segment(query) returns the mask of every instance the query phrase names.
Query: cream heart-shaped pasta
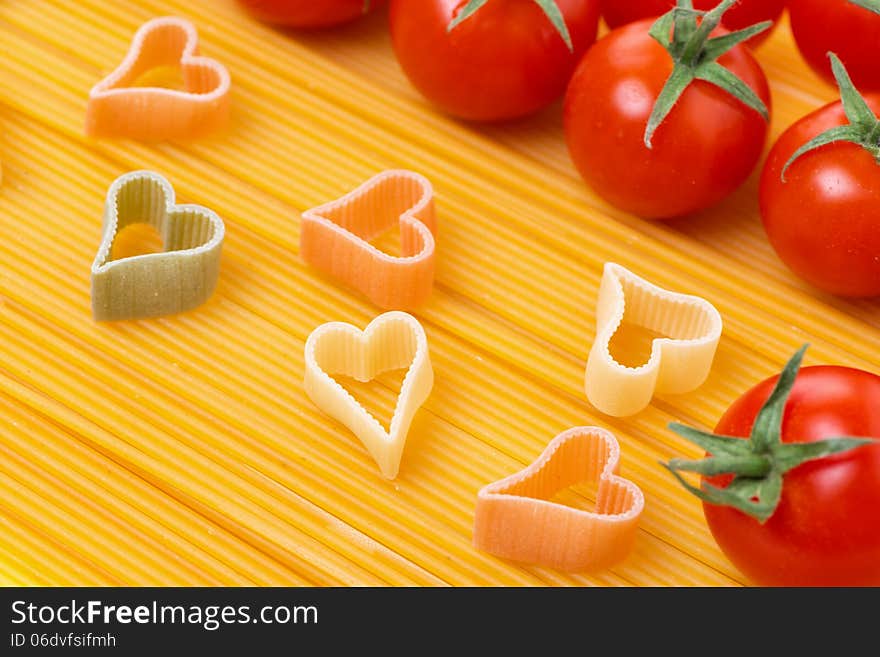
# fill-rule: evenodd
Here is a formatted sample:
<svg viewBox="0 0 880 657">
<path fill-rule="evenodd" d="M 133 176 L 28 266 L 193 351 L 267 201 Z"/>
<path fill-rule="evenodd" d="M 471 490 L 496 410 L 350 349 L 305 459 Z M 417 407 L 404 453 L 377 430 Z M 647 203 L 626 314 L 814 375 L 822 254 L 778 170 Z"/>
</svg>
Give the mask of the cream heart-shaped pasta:
<svg viewBox="0 0 880 657">
<path fill-rule="evenodd" d="M 351 430 L 363 443 L 378 465 L 383 476 L 393 480 L 397 475 L 407 435 L 414 415 L 427 398 L 433 385 L 433 375 L 425 332 L 418 320 L 404 312 L 394 311 L 378 316 L 362 331 L 351 324 L 336 322 L 324 324 L 311 333 L 305 345 L 305 390 L 316 406 Z M 370 381 L 382 373 L 407 368 L 388 431 L 332 376 L 345 375 L 362 382 Z"/>
<path fill-rule="evenodd" d="M 722 318 L 714 306 L 700 297 L 664 290 L 614 263 L 606 263 L 601 283 L 596 314 L 597 333 L 586 367 L 585 386 L 587 397 L 596 408 L 606 414 L 619 417 L 633 415 L 648 406 L 655 392 L 679 394 L 692 391 L 701 385 L 708 376 L 722 332 Z M 636 368 L 628 367 L 615 360 L 611 353 L 611 341 L 624 321 L 664 336 L 653 340 L 650 357 L 646 363 Z"/>
<path fill-rule="evenodd" d="M 128 53 L 118 68 L 91 89 L 86 113 L 86 135 L 106 137 L 125 137 L 149 141 L 199 137 L 220 127 L 228 120 L 230 77 L 226 68 L 216 60 L 198 55 L 198 36 L 195 26 L 184 18 L 162 17 L 147 21 L 136 33 Z M 179 65 L 184 87 L 183 91 L 169 88 L 132 86 L 138 78 L 152 69 Z"/>
<path fill-rule="evenodd" d="M 200 305 L 210 297 L 216 286 L 225 227 L 219 216 L 207 208 L 197 205 L 176 205 L 174 190 L 164 177 L 149 171 L 137 171 L 123 175 L 115 181 L 108 191 L 103 224 L 103 238 L 91 270 L 91 285 L 93 316 L 98 321 L 154 317 L 185 311 Z M 153 226 L 162 238 L 164 252 L 142 254 L 115 260 L 111 257 L 115 237 L 128 225 L 145 223 Z"/>
</svg>

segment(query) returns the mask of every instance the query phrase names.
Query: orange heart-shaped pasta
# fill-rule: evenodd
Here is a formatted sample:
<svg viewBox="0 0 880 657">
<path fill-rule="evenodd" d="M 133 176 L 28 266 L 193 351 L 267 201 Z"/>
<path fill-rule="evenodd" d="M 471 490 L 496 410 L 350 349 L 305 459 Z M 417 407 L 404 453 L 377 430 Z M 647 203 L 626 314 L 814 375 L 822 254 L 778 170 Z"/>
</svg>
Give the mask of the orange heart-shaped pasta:
<svg viewBox="0 0 880 657">
<path fill-rule="evenodd" d="M 341 198 L 303 213 L 301 226 L 300 253 L 304 260 L 316 268 L 342 281 L 348 286 L 365 294 L 374 304 L 384 309 L 412 310 L 426 302 L 432 291 L 434 274 L 435 220 L 432 184 L 420 174 L 404 170 L 389 170 L 377 175 Z M 401 257 L 392 256 L 377 249 L 369 242 L 399 222 L 401 232 Z"/>
<path fill-rule="evenodd" d="M 608 567 L 624 559 L 631 552 L 644 504 L 644 495 L 638 486 L 616 474 L 619 466 L 620 448 L 616 438 L 606 430 L 594 427 L 576 427 L 564 432 L 555 438 L 536 461 L 520 472 L 485 487 L 478 492 L 473 539 L 475 547 L 486 552 L 518 562 L 540 565 L 565 571 L 578 572 Z M 596 510 L 591 512 L 552 502 L 551 498 L 559 491 L 587 480 L 599 480 Z"/>
<path fill-rule="evenodd" d="M 118 68 L 91 89 L 87 108 L 85 130 L 87 135 L 103 137 L 124 137 L 146 141 L 195 138 L 216 130 L 226 123 L 229 111 L 230 76 L 226 68 L 216 60 L 198 55 L 198 35 L 194 25 L 183 18 L 163 17 L 150 20 L 138 29 L 128 53 Z M 152 69 L 165 66 L 180 66 L 184 89 L 130 86 L 142 75 Z"/>
</svg>

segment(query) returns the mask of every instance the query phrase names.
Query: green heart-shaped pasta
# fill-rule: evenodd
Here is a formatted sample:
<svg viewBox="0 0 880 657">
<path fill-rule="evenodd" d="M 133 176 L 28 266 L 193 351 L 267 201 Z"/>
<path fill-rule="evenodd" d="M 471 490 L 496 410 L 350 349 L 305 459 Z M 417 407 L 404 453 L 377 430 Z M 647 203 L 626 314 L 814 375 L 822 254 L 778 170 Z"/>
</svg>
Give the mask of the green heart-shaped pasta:
<svg viewBox="0 0 880 657">
<path fill-rule="evenodd" d="M 205 302 L 214 291 L 219 274 L 220 255 L 225 228 L 219 216 L 207 208 L 196 205 L 175 205 L 174 190 L 165 178 L 151 171 L 137 171 L 123 175 L 115 181 L 108 191 L 103 224 L 103 239 L 91 270 L 91 294 L 94 320 L 106 321 L 154 317 L 172 314 L 194 308 Z M 162 238 L 163 251 L 113 260 L 111 255 L 113 243 L 118 233 L 128 226 L 140 223 L 152 225 Z"/>
</svg>

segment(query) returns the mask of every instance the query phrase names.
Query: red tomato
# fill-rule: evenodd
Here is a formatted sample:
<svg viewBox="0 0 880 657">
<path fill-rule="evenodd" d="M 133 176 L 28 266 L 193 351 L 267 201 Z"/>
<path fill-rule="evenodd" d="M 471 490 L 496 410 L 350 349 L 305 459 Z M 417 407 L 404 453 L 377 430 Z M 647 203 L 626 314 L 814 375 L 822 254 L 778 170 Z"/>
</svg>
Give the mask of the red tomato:
<svg viewBox="0 0 880 657">
<path fill-rule="evenodd" d="M 641 19 L 658 16 L 665 13 L 676 4 L 675 0 L 601 0 L 603 17 L 608 25 L 613 28 Z M 723 25 L 733 32 L 767 20 L 778 21 L 788 0 L 742 0 L 739 4 L 730 9 L 725 15 Z M 701 10 L 709 10 L 715 8 L 721 0 L 694 0 L 694 8 Z M 764 41 L 772 30 L 767 31 L 751 39 L 750 45 L 755 46 Z"/>
<path fill-rule="evenodd" d="M 303 28 L 324 27 L 338 24 L 355 19 L 366 13 L 365 9 L 371 11 L 385 3 L 386 0 L 371 0 L 368 9 L 364 0 L 239 0 L 251 13 L 261 20 L 278 25 Z"/>
<path fill-rule="evenodd" d="M 769 154 L 761 179 L 760 200 L 762 219 L 770 241 L 782 260 L 797 274 L 811 284 L 833 294 L 857 297 L 880 296 L 880 166 L 871 154 L 858 145 L 845 142 L 833 143 L 807 153 L 794 162 L 786 172 L 786 183 L 781 180 L 782 169 L 797 149 L 830 128 L 848 123 L 840 101 L 822 108 L 795 123 L 779 139 Z M 874 113 L 880 111 L 880 95 L 865 98 Z"/>
<path fill-rule="evenodd" d="M 733 564 L 756 583 L 767 586 L 879 586 L 880 578 L 880 444 L 867 446 L 802 464 L 784 475 L 781 499 L 776 511 L 764 525 L 733 507 L 704 504 L 704 512 L 714 538 Z M 785 408 L 782 430 L 782 443 L 809 442 L 840 436 L 880 438 L 880 377 L 867 372 L 834 365 L 801 368 Z M 779 377 L 774 377 L 749 390 L 731 406 L 716 426 L 716 434 L 747 438 L 758 413 Z M 707 478 L 706 482 L 722 487 L 729 483 L 731 475 Z"/>
<path fill-rule="evenodd" d="M 789 4 L 791 27 L 797 44 L 802 54 L 811 67 L 828 81 L 834 81 L 826 53 L 833 52 L 838 55 L 846 67 L 857 88 L 863 91 L 880 91 L 880 69 L 877 65 L 877 57 L 880 40 L 880 15 L 846 0 L 791 0 Z"/>
<path fill-rule="evenodd" d="M 648 34 L 653 18 L 618 28 L 596 43 L 586 55 L 573 76 L 565 101 L 564 120 L 566 139 L 573 160 L 584 179 L 600 195 L 615 206 L 645 218 L 662 219 L 691 213 L 714 205 L 741 185 L 758 162 L 765 142 L 768 127 L 764 117 L 718 87 L 698 80 L 689 86 L 655 134 L 651 151 L 643 142 L 649 115 L 674 65 L 669 53 Z M 770 108 L 770 91 L 763 71 L 747 48 L 738 46 L 720 57 L 718 62 L 741 78 Z"/>
<path fill-rule="evenodd" d="M 448 25 L 467 4 L 466 0 L 392 0 L 390 7 L 390 23 L 393 46 L 401 66 L 415 87 L 428 99 L 447 113 L 464 119 L 486 121 L 509 119 L 530 114 L 548 105 L 561 96 L 580 57 L 595 40 L 598 28 L 598 0 L 558 0 L 557 4 L 565 20 L 573 45 L 573 52 L 569 50 L 562 37 L 534 0 L 492 0 L 449 32 Z"/>
</svg>

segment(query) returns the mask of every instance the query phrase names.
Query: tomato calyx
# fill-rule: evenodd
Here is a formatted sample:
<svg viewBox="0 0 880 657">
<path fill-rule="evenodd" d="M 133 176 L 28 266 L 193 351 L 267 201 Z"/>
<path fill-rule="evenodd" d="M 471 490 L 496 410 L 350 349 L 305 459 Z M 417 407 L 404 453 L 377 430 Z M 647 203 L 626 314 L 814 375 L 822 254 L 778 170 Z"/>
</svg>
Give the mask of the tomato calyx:
<svg viewBox="0 0 880 657">
<path fill-rule="evenodd" d="M 555 0 L 532 0 L 540 7 L 565 43 L 570 52 L 574 53 L 574 46 L 564 17 Z M 453 19 L 447 27 L 447 32 L 452 31 L 461 23 L 469 18 L 483 7 L 490 0 L 470 0 L 463 9 Z"/>
<path fill-rule="evenodd" d="M 851 4 L 854 4 L 865 9 L 874 13 L 880 15 L 880 0 L 849 0 Z"/>
<path fill-rule="evenodd" d="M 649 118 L 644 137 L 645 146 L 651 150 L 653 136 L 688 87 L 696 80 L 706 81 L 722 89 L 762 115 L 769 122 L 769 112 L 765 104 L 751 88 L 735 74 L 717 62 L 718 58 L 740 44 L 773 26 L 773 21 L 767 21 L 717 37 L 710 37 L 711 33 L 719 26 L 725 13 L 736 4 L 737 0 L 724 0 L 714 9 L 707 12 L 694 10 L 692 0 L 677 0 L 677 6 L 657 20 L 650 29 L 650 36 L 668 51 L 674 62 L 673 70 L 660 93 Z"/>
<path fill-rule="evenodd" d="M 840 90 L 841 102 L 849 124 L 832 128 L 814 138 L 795 151 L 783 168 L 781 175 L 782 182 L 786 182 L 786 172 L 792 164 L 805 154 L 831 143 L 840 142 L 849 142 L 860 146 L 870 153 L 880 166 L 880 121 L 857 90 L 841 60 L 833 53 L 827 53 L 831 61 L 832 70 Z"/>
<path fill-rule="evenodd" d="M 790 395 L 808 345 L 804 345 L 786 365 L 775 387 L 757 415 L 748 439 L 713 434 L 676 423 L 668 425 L 672 431 L 706 450 L 711 456 L 700 460 L 672 459 L 665 466 L 687 490 L 705 502 L 716 505 L 733 507 L 753 517 L 763 524 L 773 515 L 780 501 L 785 473 L 807 462 L 856 449 L 877 442 L 872 438 L 837 437 L 806 443 L 782 443 L 781 434 L 785 406 Z M 735 477 L 725 489 L 703 482 L 701 487 L 694 486 L 686 481 L 680 472 L 692 472 L 708 477 L 732 473 Z"/>
</svg>

